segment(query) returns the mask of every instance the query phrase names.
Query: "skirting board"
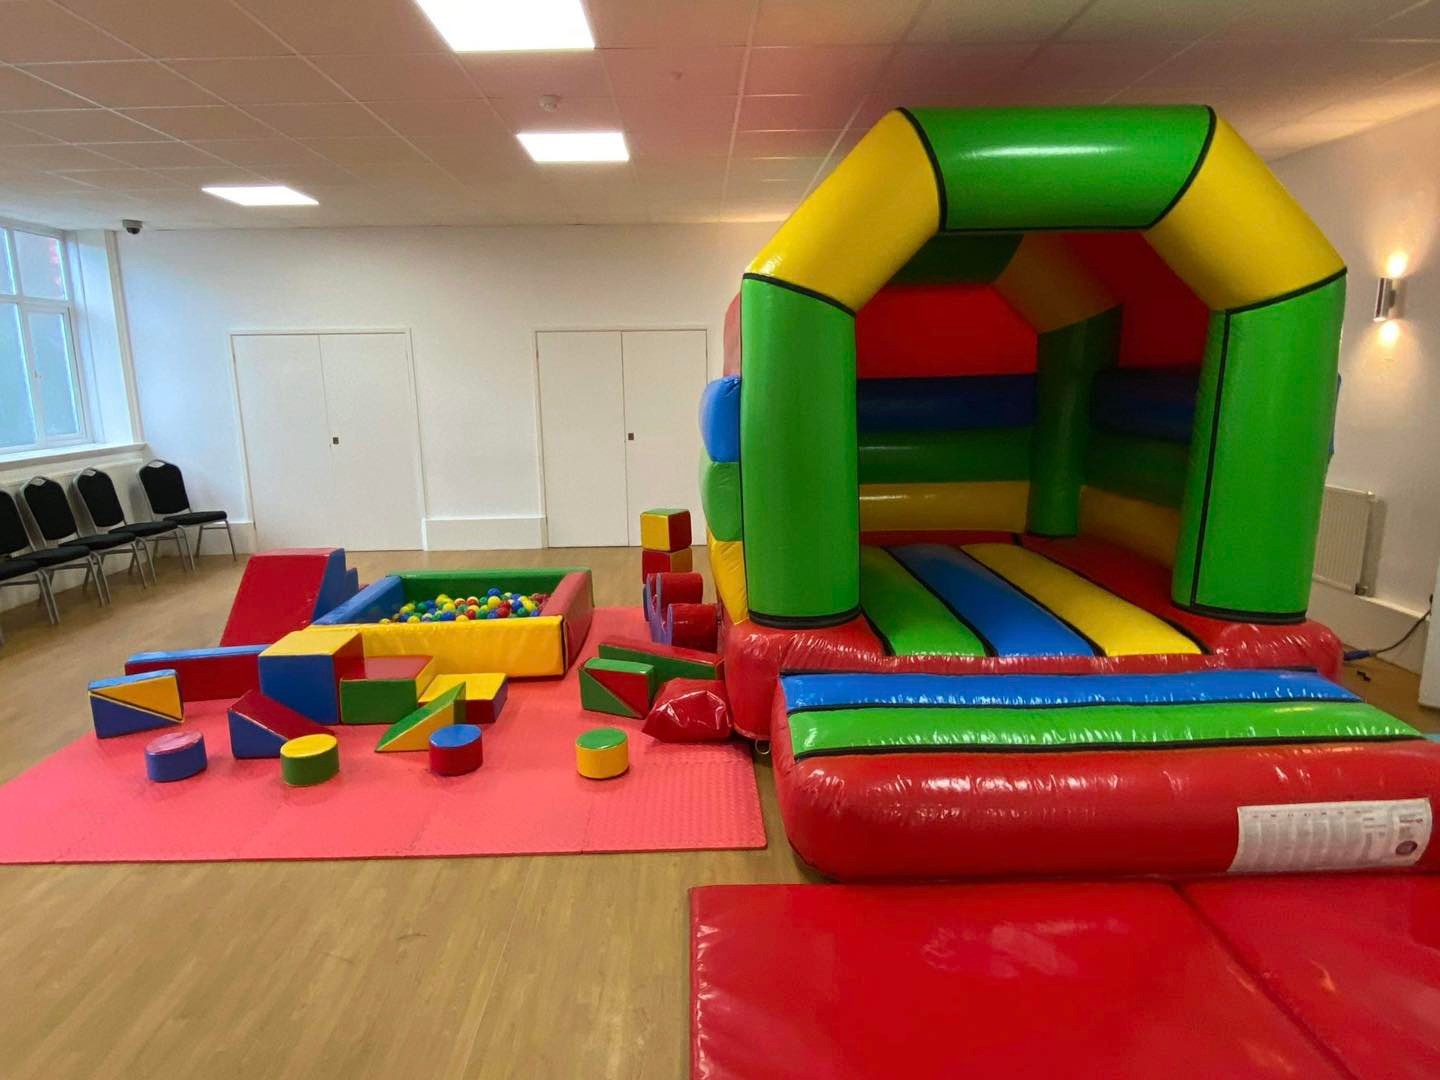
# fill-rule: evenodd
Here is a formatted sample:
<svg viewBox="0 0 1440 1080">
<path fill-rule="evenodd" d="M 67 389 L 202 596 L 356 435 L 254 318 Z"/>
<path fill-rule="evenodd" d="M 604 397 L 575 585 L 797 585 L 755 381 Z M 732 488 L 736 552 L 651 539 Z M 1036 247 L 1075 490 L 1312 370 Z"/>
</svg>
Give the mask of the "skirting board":
<svg viewBox="0 0 1440 1080">
<path fill-rule="evenodd" d="M 1385 646 L 1395 641 L 1405 633 L 1422 612 L 1397 607 L 1374 598 L 1360 596 L 1315 580 L 1312 584 L 1308 617 L 1331 627 L 1349 649 L 1365 649 Z M 1428 624 L 1419 628 L 1403 646 L 1383 655 L 1382 659 L 1413 672 L 1420 672 L 1423 666 L 1428 628 Z"/>
<path fill-rule="evenodd" d="M 540 515 L 505 517 L 429 517 L 424 520 L 425 549 L 433 551 L 440 550 L 537 549 L 543 547 L 544 531 L 544 520 Z"/>
</svg>

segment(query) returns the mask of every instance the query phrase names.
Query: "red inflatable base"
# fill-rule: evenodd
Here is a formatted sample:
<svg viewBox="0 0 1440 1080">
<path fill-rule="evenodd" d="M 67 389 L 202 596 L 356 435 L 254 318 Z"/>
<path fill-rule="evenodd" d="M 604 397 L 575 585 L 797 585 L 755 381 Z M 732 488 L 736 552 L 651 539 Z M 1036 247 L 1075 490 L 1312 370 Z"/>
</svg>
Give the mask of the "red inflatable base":
<svg viewBox="0 0 1440 1080">
<path fill-rule="evenodd" d="M 1194 875 L 1227 872 L 1237 855 L 1240 806 L 1427 798 L 1440 789 L 1440 745 L 1420 740 L 1347 744 L 1238 745 L 1169 749 L 1004 753 L 876 753 L 795 758 L 783 709 L 777 709 L 773 775 L 788 840 L 801 858 L 826 876 L 841 880 L 938 880 L 1025 875 Z M 1440 843 L 1431 842 L 1413 869 L 1440 870 Z"/>
<path fill-rule="evenodd" d="M 692 1076 L 698 1080 L 1002 1077 L 1012 1080 L 1067 1078 L 1226 1078 L 1230 1080 L 1332 1080 L 1349 1076 L 1314 1038 L 1277 1007 L 1173 888 L 1152 883 L 1085 884 L 944 887 L 716 886 L 691 890 Z"/>
</svg>

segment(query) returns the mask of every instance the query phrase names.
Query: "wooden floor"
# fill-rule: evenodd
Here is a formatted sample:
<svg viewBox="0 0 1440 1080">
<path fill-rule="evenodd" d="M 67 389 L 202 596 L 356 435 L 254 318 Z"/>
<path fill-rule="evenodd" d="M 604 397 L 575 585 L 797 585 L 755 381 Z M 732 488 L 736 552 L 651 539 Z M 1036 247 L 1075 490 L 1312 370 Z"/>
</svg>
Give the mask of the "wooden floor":
<svg viewBox="0 0 1440 1080">
<path fill-rule="evenodd" d="M 768 762 L 757 762 L 769 847 L 762 851 L 370 861 L 26 867 L 0 867 L 0 1074 L 7 1078 L 370 1078 L 677 1078 L 685 1075 L 688 1049 L 686 889 L 695 884 L 805 881 L 779 826 Z M 163 561 L 160 586 L 147 593 L 115 577 L 113 608 L 95 613 L 74 590 L 61 596 L 64 624 L 53 630 L 30 609 L 3 613 L 8 642 L 0 651 L 0 782 L 90 730 L 84 685 L 92 678 L 117 672 L 131 651 L 204 645 L 216 641 L 242 568 L 225 559 L 206 559 L 194 577 Z M 420 567 L 586 565 L 593 567 L 598 604 L 631 604 L 639 597 L 638 550 L 571 549 L 539 552 L 381 553 L 353 557 L 366 581 L 392 569 Z M 1346 673 L 1347 685 L 1378 705 L 1430 731 L 1440 731 L 1440 715 L 1417 707 L 1415 675 L 1374 660 Z"/>
</svg>

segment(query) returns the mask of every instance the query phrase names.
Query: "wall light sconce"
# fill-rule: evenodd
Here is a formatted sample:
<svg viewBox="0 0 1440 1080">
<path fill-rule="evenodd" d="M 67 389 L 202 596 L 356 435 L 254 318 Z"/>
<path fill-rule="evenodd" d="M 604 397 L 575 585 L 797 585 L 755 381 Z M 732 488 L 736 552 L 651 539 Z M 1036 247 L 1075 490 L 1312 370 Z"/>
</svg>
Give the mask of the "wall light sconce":
<svg viewBox="0 0 1440 1080">
<path fill-rule="evenodd" d="M 1385 263 L 1384 274 L 1378 281 L 1373 318 L 1374 323 L 1382 323 L 1399 316 L 1400 292 L 1401 279 L 1408 266 L 1408 258 L 1404 253 L 1396 252 L 1389 256 Z"/>
</svg>

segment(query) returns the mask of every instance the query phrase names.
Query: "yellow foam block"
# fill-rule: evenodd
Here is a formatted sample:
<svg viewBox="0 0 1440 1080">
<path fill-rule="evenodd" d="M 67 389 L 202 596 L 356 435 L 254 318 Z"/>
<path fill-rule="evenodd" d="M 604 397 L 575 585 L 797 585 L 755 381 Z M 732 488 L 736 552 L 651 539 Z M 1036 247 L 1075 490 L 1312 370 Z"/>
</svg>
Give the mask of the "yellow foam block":
<svg viewBox="0 0 1440 1080">
<path fill-rule="evenodd" d="M 1166 216 L 1145 234 L 1147 240 L 1184 282 L 1212 309 L 1228 309 L 1272 299 L 1323 280 L 1345 269 L 1341 256 L 1266 165 L 1225 120 L 1219 120 L 1208 152 L 1190 187 Z"/>
<path fill-rule="evenodd" d="M 436 676 L 420 696 L 419 703 L 425 704 L 458 685 L 463 687 L 462 698 L 467 701 L 482 701 L 494 698 L 506 682 L 508 676 L 498 673 L 468 673 L 466 674 L 441 674 Z"/>
<path fill-rule="evenodd" d="M 623 774 L 628 768 L 628 736 L 619 728 L 597 728 L 586 732 L 576 739 L 576 767 L 581 776 L 592 779 L 610 779 Z"/>
<path fill-rule="evenodd" d="M 90 693 L 102 698 L 134 706 L 178 720 L 184 718 L 177 678 L 173 673 L 156 674 L 151 677 L 91 689 Z"/>
<path fill-rule="evenodd" d="M 565 672 L 565 656 L 561 616 L 540 616 L 523 619 L 484 620 L 471 622 L 364 624 L 347 625 L 344 629 L 363 638 L 366 656 L 427 655 L 433 658 L 437 675 L 482 671 L 499 672 L 518 677 L 561 675 Z"/>
<path fill-rule="evenodd" d="M 261 656 L 300 656 L 333 655 L 349 647 L 357 638 L 357 628 L 350 626 L 311 626 L 287 634 L 265 649 Z"/>
<path fill-rule="evenodd" d="M 1202 651 L 1196 643 L 1154 615 L 1118 597 L 1038 553 L 1012 544 L 986 543 L 966 545 L 964 551 L 1055 614 L 1101 648 L 1106 656 L 1146 655 L 1170 653 L 1197 654 Z"/>
<path fill-rule="evenodd" d="M 716 587 L 716 594 L 732 621 L 738 623 L 748 618 L 748 594 L 745 571 L 744 541 L 719 541 L 707 528 L 707 540 L 711 573 Z"/>
<path fill-rule="evenodd" d="M 1019 532 L 1025 529 L 1028 506 L 1029 484 L 1024 481 L 979 481 L 973 482 L 898 484 L 866 484 L 860 486 L 860 528 L 867 532 L 974 529 Z"/>
<path fill-rule="evenodd" d="M 939 222 L 939 190 L 925 147 L 908 118 L 893 111 L 880 120 L 791 215 L 748 267 L 748 271 L 809 289 L 857 310 L 936 232 Z"/>
<path fill-rule="evenodd" d="M 1114 543 L 1168 566 L 1173 566 L 1179 534 L 1180 520 L 1179 510 L 1089 486 L 1080 489 L 1080 533 Z"/>
</svg>

